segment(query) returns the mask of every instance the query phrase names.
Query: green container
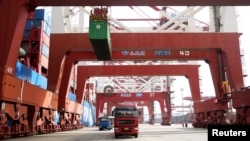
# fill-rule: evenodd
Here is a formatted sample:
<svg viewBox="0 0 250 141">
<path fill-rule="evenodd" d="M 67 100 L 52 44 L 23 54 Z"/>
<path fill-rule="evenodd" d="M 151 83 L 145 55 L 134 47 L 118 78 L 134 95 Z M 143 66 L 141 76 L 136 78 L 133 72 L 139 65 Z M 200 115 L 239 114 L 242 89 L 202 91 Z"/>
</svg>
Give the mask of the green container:
<svg viewBox="0 0 250 141">
<path fill-rule="evenodd" d="M 89 25 L 89 39 L 106 39 L 110 38 L 108 25 L 107 21 L 105 20 L 96 21 L 90 20 Z"/>
</svg>

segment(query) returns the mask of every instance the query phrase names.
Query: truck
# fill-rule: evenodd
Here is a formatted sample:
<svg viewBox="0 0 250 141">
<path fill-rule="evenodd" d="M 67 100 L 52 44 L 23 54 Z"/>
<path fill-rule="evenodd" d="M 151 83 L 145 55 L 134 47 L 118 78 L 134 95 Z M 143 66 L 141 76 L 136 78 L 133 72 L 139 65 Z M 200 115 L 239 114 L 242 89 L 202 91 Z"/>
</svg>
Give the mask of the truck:
<svg viewBox="0 0 250 141">
<path fill-rule="evenodd" d="M 99 130 L 109 130 L 113 129 L 113 121 L 112 123 L 113 118 L 111 117 L 103 116 L 105 117 L 100 117 L 99 120 Z"/>
<path fill-rule="evenodd" d="M 131 105 L 127 104 L 118 104 L 114 109 L 112 114 L 114 115 L 114 130 L 115 138 L 117 138 L 120 136 L 125 136 L 123 135 L 130 136 L 134 136 L 136 139 L 138 136 L 139 128 L 139 124 L 138 109 L 136 105 L 134 104 Z"/>
</svg>

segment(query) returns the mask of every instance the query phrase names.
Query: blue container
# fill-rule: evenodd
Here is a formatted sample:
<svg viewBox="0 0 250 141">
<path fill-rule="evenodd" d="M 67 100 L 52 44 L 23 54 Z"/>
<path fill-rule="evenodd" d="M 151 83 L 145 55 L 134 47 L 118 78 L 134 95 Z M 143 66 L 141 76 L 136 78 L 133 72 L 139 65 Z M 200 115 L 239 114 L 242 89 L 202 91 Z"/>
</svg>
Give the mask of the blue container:
<svg viewBox="0 0 250 141">
<path fill-rule="evenodd" d="M 83 106 L 84 110 L 83 108 L 82 124 L 85 126 L 94 126 L 95 117 L 94 117 L 93 113 L 94 113 L 96 112 L 92 110 L 94 109 L 91 104 L 85 101 L 83 102 Z"/>
<path fill-rule="evenodd" d="M 42 47 L 42 53 L 45 57 L 49 58 L 49 47 L 45 44 L 43 42 Z"/>
<path fill-rule="evenodd" d="M 45 22 L 43 24 L 43 31 L 44 31 L 46 35 L 50 36 L 51 32 L 51 26 L 49 25 Z"/>
<path fill-rule="evenodd" d="M 60 120 L 59 122 L 59 116 L 58 111 L 54 111 L 54 122 L 57 124 L 59 124 Z"/>
<path fill-rule="evenodd" d="M 23 34 L 23 38 L 25 39 L 29 39 L 30 35 L 30 30 L 25 30 Z"/>
<path fill-rule="evenodd" d="M 32 27 L 37 28 L 42 28 L 42 20 L 39 20 L 35 19 L 37 20 L 32 20 Z"/>
<path fill-rule="evenodd" d="M 32 20 L 28 20 L 26 21 L 25 30 L 30 30 L 32 26 Z"/>
<path fill-rule="evenodd" d="M 51 26 L 50 26 L 45 22 L 43 20 L 39 20 L 38 19 L 34 20 L 30 20 L 33 21 L 31 23 L 32 27 L 37 28 L 44 28 L 42 29 L 44 33 L 48 36 L 50 36 L 51 30 Z"/>
<path fill-rule="evenodd" d="M 47 13 L 45 9 L 36 9 L 34 13 L 34 19 L 39 20 L 44 20 L 50 27 L 51 25 L 51 18 L 49 14 Z"/>
<path fill-rule="evenodd" d="M 28 82 L 39 87 L 44 88 L 42 89 L 47 89 L 47 78 L 43 76 L 40 74 L 39 74 L 33 70 L 32 70 L 26 66 L 19 62 L 17 62 L 16 67 L 15 77 L 16 76 L 18 78 Z"/>
<path fill-rule="evenodd" d="M 76 95 L 74 93 L 70 92 L 68 94 L 68 99 L 72 101 L 76 102 Z"/>
</svg>

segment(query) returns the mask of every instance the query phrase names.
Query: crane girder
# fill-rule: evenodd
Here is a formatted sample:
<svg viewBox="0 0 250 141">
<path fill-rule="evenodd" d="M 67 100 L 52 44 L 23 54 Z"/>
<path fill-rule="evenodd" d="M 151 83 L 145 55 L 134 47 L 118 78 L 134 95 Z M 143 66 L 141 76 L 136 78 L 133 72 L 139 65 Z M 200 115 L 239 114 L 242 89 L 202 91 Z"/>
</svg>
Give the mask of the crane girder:
<svg viewBox="0 0 250 141">
<path fill-rule="evenodd" d="M 199 65 L 128 65 L 124 66 L 79 66 L 77 72 L 78 70 L 77 85 L 78 90 L 77 97 L 77 101 L 80 103 L 83 97 L 83 87 L 86 79 L 92 76 L 130 76 L 134 75 L 139 76 L 163 76 L 172 75 L 181 76 L 185 76 L 189 79 L 189 83 L 191 88 L 192 97 L 194 101 L 200 101 L 200 96 L 199 77 L 199 73 L 198 71 Z"/>
<path fill-rule="evenodd" d="M 37 6 L 100 6 L 98 5 L 105 6 L 141 6 L 158 5 L 162 5 L 181 6 L 215 6 L 213 5 L 222 6 L 243 6 L 250 5 L 250 2 L 245 0 L 236 0 L 238 1 L 232 0 L 212 0 L 208 1 L 198 0 L 188 0 L 190 1 L 182 0 L 150 0 L 144 1 L 146 0 L 135 0 L 137 1 L 132 0 L 128 0 L 124 1 L 120 0 L 107 0 L 103 1 L 83 0 L 73 0 L 75 1 L 69 0 L 63 0 L 65 1 L 57 0 L 31 0 L 30 3 Z"/>
<path fill-rule="evenodd" d="M 223 61 L 227 63 L 225 63 L 227 74 L 235 74 L 233 75 L 229 75 L 228 80 L 233 84 L 232 88 L 236 91 L 240 90 L 243 86 L 243 79 L 241 63 L 241 57 L 239 45 L 239 33 L 145 33 L 111 33 L 112 45 L 112 61 L 119 60 L 125 61 L 131 58 L 135 60 L 137 59 L 152 60 L 159 60 L 157 59 L 167 60 L 171 58 L 176 59 L 184 59 L 189 60 L 193 57 L 197 59 L 201 59 L 201 52 L 206 52 L 210 50 L 215 50 L 219 49 L 222 55 Z M 62 60 L 65 56 L 65 51 L 69 55 L 73 52 L 77 52 L 86 51 L 93 52 L 91 44 L 88 38 L 88 34 L 82 33 L 75 34 L 51 34 L 50 54 L 49 61 L 50 66 L 48 70 L 49 85 L 53 86 L 59 75 L 60 65 Z M 209 54 L 205 54 L 207 58 L 212 58 L 213 61 L 209 60 L 205 60 L 215 66 L 212 71 L 216 72 L 212 72 L 215 83 L 220 83 L 219 77 L 219 71 L 217 63 L 216 57 L 210 57 Z M 90 60 L 96 60 L 93 53 L 88 58 L 86 54 L 80 55 L 80 52 L 76 57 L 79 57 L 78 61 L 83 60 L 87 61 Z M 193 52 L 195 51 L 200 51 L 197 53 Z"/>
</svg>

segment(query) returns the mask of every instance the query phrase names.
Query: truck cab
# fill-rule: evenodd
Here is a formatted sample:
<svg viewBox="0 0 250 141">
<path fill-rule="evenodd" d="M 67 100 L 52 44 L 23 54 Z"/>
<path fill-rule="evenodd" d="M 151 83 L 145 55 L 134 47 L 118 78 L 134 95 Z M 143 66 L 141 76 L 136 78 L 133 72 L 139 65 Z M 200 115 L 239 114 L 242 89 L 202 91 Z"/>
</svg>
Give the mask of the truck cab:
<svg viewBox="0 0 250 141">
<path fill-rule="evenodd" d="M 100 117 L 99 120 L 99 130 L 111 130 L 113 127 L 113 121 L 112 123 L 113 118 L 109 117 L 105 117 L 107 116 L 103 117 Z"/>
<path fill-rule="evenodd" d="M 114 117 L 114 133 L 116 138 L 118 138 L 120 136 L 127 135 L 131 136 L 135 136 L 136 139 L 138 136 L 139 127 L 138 126 L 139 122 L 138 115 L 138 111 L 137 107 L 133 106 L 128 106 L 124 105 L 122 106 L 118 106 L 114 109 L 113 113 Z"/>
</svg>

